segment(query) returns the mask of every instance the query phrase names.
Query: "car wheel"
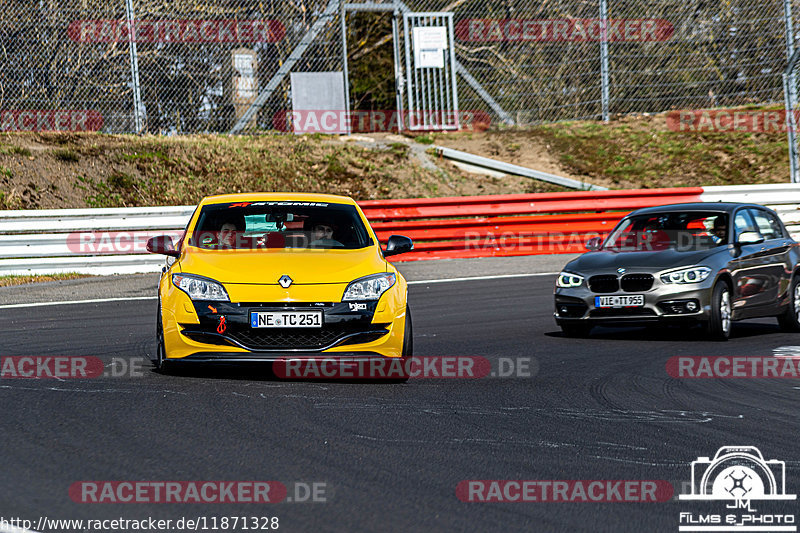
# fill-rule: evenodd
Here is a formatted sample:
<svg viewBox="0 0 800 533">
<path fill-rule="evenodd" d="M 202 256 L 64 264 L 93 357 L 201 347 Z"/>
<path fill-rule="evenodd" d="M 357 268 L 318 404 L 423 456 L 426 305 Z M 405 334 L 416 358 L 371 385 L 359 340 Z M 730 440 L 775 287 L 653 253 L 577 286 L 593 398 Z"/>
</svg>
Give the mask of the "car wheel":
<svg viewBox="0 0 800 533">
<path fill-rule="evenodd" d="M 591 331 L 592 327 L 591 325 L 581 323 L 577 324 L 565 323 L 560 324 L 562 332 L 565 337 L 574 338 L 580 338 L 587 337 Z"/>
<path fill-rule="evenodd" d="M 732 321 L 731 320 L 731 293 L 728 285 L 724 282 L 718 282 L 713 288 L 712 295 L 710 319 L 708 325 L 708 333 L 713 340 L 726 341 L 730 337 Z"/>
<path fill-rule="evenodd" d="M 401 359 L 404 370 L 409 368 L 409 362 L 413 355 L 413 331 L 411 314 L 409 305 L 407 306 L 404 332 L 404 336 Z M 391 383 L 406 383 L 410 376 L 406 375 L 405 377 L 390 380 Z"/>
<path fill-rule="evenodd" d="M 156 357 L 154 364 L 156 371 L 163 374 L 168 374 L 171 366 L 170 362 L 167 360 L 165 347 L 163 327 L 160 304 L 159 305 L 159 309 L 157 317 L 156 334 Z"/>
<path fill-rule="evenodd" d="M 790 285 L 789 296 L 789 301 L 786 309 L 783 314 L 778 316 L 778 322 L 782 330 L 790 332 L 796 332 L 800 331 L 800 277 L 793 277 Z"/>
</svg>

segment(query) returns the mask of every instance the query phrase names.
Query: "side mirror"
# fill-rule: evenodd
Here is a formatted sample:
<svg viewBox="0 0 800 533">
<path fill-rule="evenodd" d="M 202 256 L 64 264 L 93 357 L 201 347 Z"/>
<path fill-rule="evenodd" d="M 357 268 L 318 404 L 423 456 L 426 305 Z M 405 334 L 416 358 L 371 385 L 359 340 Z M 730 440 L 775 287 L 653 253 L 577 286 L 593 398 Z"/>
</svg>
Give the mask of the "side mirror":
<svg viewBox="0 0 800 533">
<path fill-rule="evenodd" d="M 390 235 L 386 248 L 384 252 L 384 257 L 405 253 L 413 250 L 413 243 L 410 238 L 400 235 Z"/>
<path fill-rule="evenodd" d="M 747 231 L 740 234 L 736 243 L 741 245 L 752 244 L 758 244 L 764 242 L 764 237 L 759 234 L 759 233 L 751 231 Z"/>
<path fill-rule="evenodd" d="M 599 250 L 602 244 L 602 239 L 599 237 L 593 237 L 586 242 L 585 247 L 588 249 L 586 250 L 595 251 Z"/>
<path fill-rule="evenodd" d="M 173 257 L 180 257 L 180 252 L 176 250 L 170 236 L 166 235 L 161 235 L 149 239 L 146 244 L 146 248 L 148 252 L 161 254 Z"/>
</svg>

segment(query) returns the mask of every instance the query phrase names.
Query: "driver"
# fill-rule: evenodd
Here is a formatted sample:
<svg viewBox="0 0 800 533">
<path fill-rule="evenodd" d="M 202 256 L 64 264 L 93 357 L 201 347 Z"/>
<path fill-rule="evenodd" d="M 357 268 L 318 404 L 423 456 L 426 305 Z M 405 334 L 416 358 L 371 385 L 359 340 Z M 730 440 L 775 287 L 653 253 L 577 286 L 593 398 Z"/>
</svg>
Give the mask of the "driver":
<svg viewBox="0 0 800 533">
<path fill-rule="evenodd" d="M 668 246 L 670 241 L 668 234 L 663 230 L 657 220 L 649 220 L 643 229 L 642 236 L 642 247 L 646 250 L 650 250 L 654 248 L 662 248 Z"/>
<path fill-rule="evenodd" d="M 727 243 L 727 230 L 725 222 L 724 217 L 720 216 L 717 216 L 714 221 L 712 232 L 712 238 L 715 243 Z"/>
<path fill-rule="evenodd" d="M 245 228 L 244 219 L 242 216 L 232 215 L 223 219 L 218 232 L 218 242 L 221 247 L 232 248 L 236 248 L 237 237 L 241 235 Z"/>
<path fill-rule="evenodd" d="M 333 234 L 337 227 L 329 220 L 318 220 L 311 227 L 311 239 L 310 246 L 331 247 L 343 247 L 344 245 L 337 240 L 333 239 Z"/>
</svg>

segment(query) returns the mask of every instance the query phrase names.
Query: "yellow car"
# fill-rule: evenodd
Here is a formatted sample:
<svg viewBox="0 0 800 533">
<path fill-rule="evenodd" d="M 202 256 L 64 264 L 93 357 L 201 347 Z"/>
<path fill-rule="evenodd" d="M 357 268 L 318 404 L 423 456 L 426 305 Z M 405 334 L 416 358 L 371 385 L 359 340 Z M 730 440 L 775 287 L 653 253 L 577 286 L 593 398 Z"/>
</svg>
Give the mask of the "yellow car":
<svg viewBox="0 0 800 533">
<path fill-rule="evenodd" d="M 385 257 L 413 250 L 413 243 L 406 236 L 391 236 L 384 251 L 359 206 L 350 198 L 323 194 L 252 193 L 206 197 L 195 209 L 182 240 L 174 246 L 169 236 L 156 236 L 146 243 L 148 251 L 174 257 L 160 278 L 156 366 L 162 372 L 177 362 L 246 362 L 318 357 L 342 359 L 411 358 L 413 351 L 411 316 L 407 305 L 407 281 Z"/>
</svg>

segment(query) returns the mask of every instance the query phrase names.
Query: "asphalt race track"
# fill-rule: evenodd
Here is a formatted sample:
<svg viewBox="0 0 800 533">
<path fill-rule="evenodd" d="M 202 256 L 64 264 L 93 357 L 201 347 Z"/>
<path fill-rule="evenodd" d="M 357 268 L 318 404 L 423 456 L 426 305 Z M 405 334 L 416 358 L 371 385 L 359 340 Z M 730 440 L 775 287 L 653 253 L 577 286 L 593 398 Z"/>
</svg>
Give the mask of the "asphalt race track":
<svg viewBox="0 0 800 533">
<path fill-rule="evenodd" d="M 772 355 L 777 348 L 800 345 L 800 336 L 781 333 L 773 320 L 736 324 L 729 343 L 706 342 L 698 332 L 679 329 L 600 329 L 589 339 L 563 339 L 551 316 L 553 275 L 412 285 L 409 299 L 414 311 L 415 355 L 473 355 L 489 359 L 529 357 L 539 369 L 533 377 L 497 379 L 413 379 L 407 384 L 280 381 L 259 370 L 204 370 L 181 376 L 158 375 L 147 366 L 141 377 L 110 377 L 82 380 L 0 379 L 0 449 L 3 516 L 65 518 L 171 518 L 207 516 L 278 516 L 285 531 L 678 531 L 679 512 L 690 509 L 686 502 L 646 503 L 466 503 L 456 497 L 455 488 L 461 480 L 668 480 L 677 488 L 690 479 L 690 463 L 699 456 L 712 456 L 721 445 L 757 445 L 767 458 L 786 461 L 786 492 L 797 493 L 800 488 L 799 418 L 800 379 L 675 380 L 666 374 L 665 363 L 676 355 Z M 92 355 L 104 359 L 153 357 L 156 300 L 133 301 L 4 309 L 0 323 L 2 355 Z M 277 480 L 289 486 L 297 482 L 325 482 L 326 502 L 287 502 L 270 505 L 226 504 L 77 504 L 67 494 L 71 483 L 87 480 Z M 785 509 L 797 513 L 796 500 Z"/>
</svg>

